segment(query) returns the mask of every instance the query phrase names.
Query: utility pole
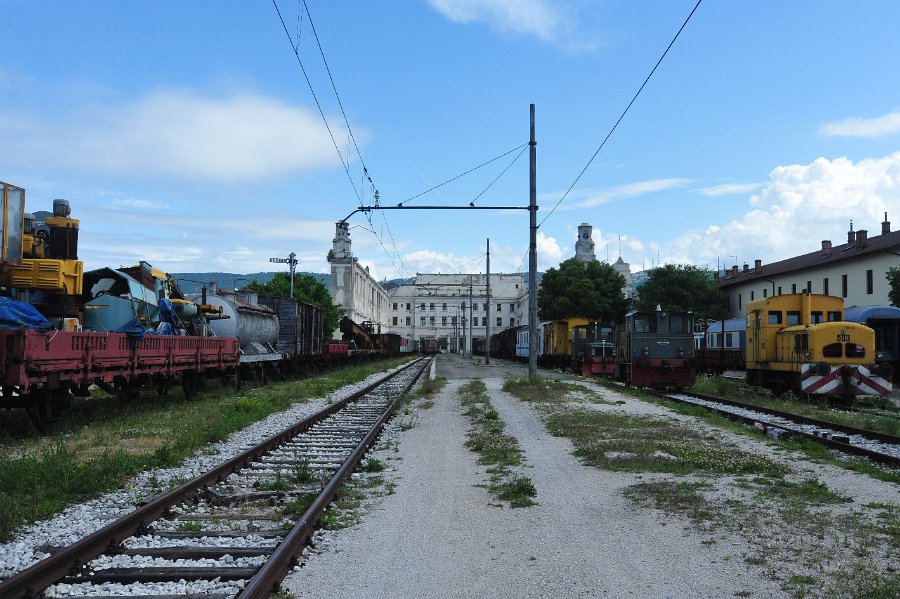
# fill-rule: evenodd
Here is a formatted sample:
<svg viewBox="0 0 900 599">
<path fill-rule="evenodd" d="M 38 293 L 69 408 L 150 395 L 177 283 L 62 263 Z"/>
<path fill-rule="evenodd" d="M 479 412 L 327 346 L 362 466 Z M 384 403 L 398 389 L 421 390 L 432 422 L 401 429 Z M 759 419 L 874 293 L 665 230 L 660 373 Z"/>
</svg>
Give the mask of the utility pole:
<svg viewBox="0 0 900 599">
<path fill-rule="evenodd" d="M 529 313 L 529 348 L 528 369 L 530 377 L 536 375 L 537 369 L 537 288 L 536 278 L 537 270 L 537 261 L 536 238 L 537 224 L 536 215 L 537 211 L 536 196 L 536 152 L 535 129 L 535 106 L 533 102 L 530 106 L 530 193 L 529 204 L 530 226 L 528 299 Z"/>
<path fill-rule="evenodd" d="M 491 326 L 491 319 L 490 308 L 491 304 L 490 291 L 490 242 L 488 237 L 487 242 L 486 283 L 486 303 L 485 305 L 487 317 L 486 323 L 485 344 L 485 363 L 486 365 L 490 364 L 490 348 Z"/>
<path fill-rule="evenodd" d="M 469 332 L 467 340 L 467 348 L 470 358 L 473 354 L 472 350 L 473 348 L 473 341 L 472 337 L 473 331 L 473 323 L 475 311 L 473 302 L 472 273 L 469 276 L 470 281 L 469 290 L 469 305 L 470 309 L 469 328 Z"/>
</svg>

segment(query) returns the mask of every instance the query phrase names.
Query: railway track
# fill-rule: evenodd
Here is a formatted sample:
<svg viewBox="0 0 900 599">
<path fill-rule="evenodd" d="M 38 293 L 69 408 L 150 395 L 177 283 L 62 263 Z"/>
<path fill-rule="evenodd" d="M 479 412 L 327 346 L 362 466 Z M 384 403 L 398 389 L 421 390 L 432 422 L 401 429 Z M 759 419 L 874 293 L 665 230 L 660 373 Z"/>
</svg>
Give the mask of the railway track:
<svg viewBox="0 0 900 599">
<path fill-rule="evenodd" d="M 866 457 L 876 462 L 895 468 L 900 467 L 900 437 L 878 432 L 834 423 L 737 401 L 679 391 L 678 393 L 655 393 L 659 396 L 678 402 L 699 405 L 718 412 L 729 418 L 755 426 L 770 436 L 781 438 L 791 435 L 802 436 L 842 452 Z"/>
<path fill-rule="evenodd" d="M 51 556 L 0 582 L 1 598 L 132 596 L 165 599 L 194 596 L 251 599 L 267 597 L 294 566 L 317 526 L 317 520 L 334 498 L 343 481 L 352 473 L 391 415 L 399 398 L 415 384 L 432 360 L 420 359 L 297 423 L 197 477 L 162 494 L 93 533 L 65 547 L 42 547 Z"/>
</svg>

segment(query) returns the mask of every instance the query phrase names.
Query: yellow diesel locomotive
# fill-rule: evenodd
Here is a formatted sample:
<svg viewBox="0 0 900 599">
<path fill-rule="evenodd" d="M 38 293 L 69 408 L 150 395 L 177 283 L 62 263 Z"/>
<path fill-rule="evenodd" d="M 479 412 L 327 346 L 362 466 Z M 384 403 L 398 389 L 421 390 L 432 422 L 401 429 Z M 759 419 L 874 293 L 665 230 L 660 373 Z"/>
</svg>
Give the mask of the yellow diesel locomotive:
<svg viewBox="0 0 900 599">
<path fill-rule="evenodd" d="M 848 403 L 857 395 L 890 395 L 892 370 L 888 364 L 876 365 L 875 338 L 873 328 L 843 320 L 844 303 L 842 297 L 805 293 L 781 295 L 748 302 L 746 308 L 746 379 L 749 385 L 766 387 L 776 394 L 789 391 L 805 395 L 827 396 Z"/>
<path fill-rule="evenodd" d="M 587 325 L 590 321 L 582 317 L 573 317 L 567 319 L 547 322 L 543 323 L 543 354 L 539 356 L 539 362 L 541 366 L 552 368 L 569 368 L 572 357 L 572 336 L 574 327 Z"/>
</svg>

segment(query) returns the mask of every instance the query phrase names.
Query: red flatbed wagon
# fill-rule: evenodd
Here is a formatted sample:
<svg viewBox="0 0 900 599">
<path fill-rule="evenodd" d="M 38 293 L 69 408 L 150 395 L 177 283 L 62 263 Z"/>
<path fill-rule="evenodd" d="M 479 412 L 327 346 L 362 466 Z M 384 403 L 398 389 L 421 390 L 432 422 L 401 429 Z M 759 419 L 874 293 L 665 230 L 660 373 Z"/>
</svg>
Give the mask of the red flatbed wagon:
<svg viewBox="0 0 900 599">
<path fill-rule="evenodd" d="M 3 389 L 0 408 L 32 408 L 42 403 L 34 400 L 80 391 L 86 392 L 88 385 L 95 384 L 107 388 L 111 387 L 125 393 L 150 380 L 161 390 L 173 383 L 180 383 L 189 396 L 194 390 L 199 376 L 225 376 L 239 364 L 239 342 L 237 338 L 158 335 L 147 335 L 140 340 L 123 333 L 19 330 L 0 329 L 0 383 Z"/>
</svg>

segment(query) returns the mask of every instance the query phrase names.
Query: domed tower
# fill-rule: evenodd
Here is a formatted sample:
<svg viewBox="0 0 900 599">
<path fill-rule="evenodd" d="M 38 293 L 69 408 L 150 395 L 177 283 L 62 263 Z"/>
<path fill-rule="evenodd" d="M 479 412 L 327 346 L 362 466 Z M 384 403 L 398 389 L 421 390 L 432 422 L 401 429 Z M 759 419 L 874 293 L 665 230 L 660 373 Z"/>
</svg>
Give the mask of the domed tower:
<svg viewBox="0 0 900 599">
<path fill-rule="evenodd" d="M 582 223 L 578 228 L 578 238 L 575 245 L 575 258 L 586 262 L 596 260 L 594 249 L 595 245 L 591 237 L 592 233 L 592 226 L 586 223 Z"/>
</svg>

